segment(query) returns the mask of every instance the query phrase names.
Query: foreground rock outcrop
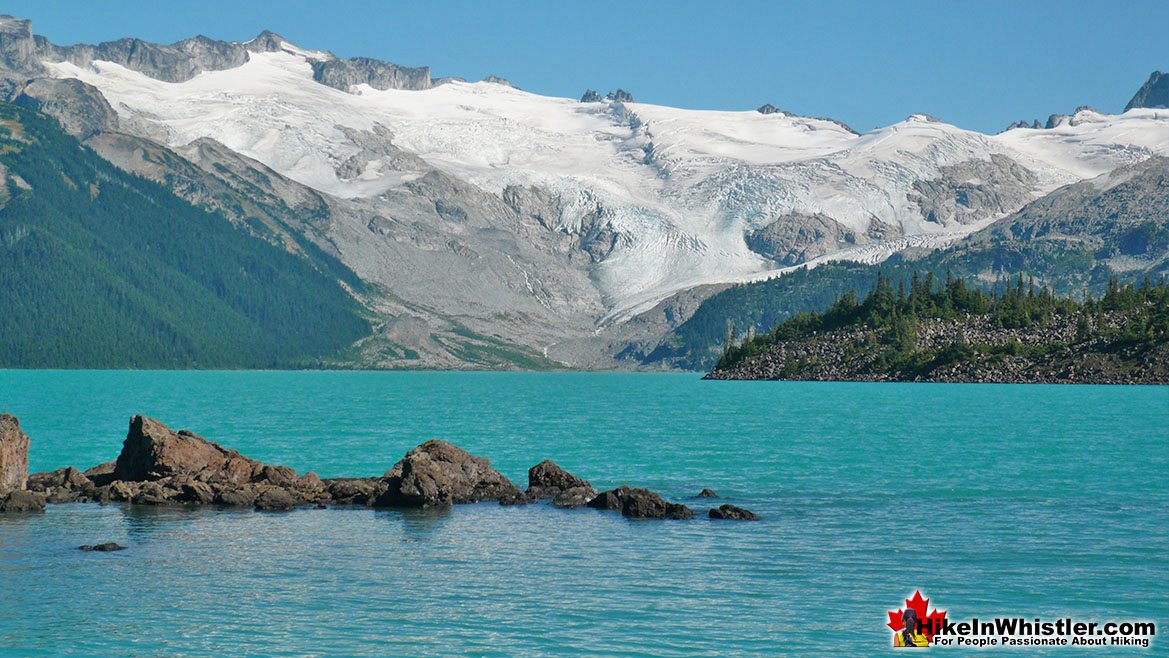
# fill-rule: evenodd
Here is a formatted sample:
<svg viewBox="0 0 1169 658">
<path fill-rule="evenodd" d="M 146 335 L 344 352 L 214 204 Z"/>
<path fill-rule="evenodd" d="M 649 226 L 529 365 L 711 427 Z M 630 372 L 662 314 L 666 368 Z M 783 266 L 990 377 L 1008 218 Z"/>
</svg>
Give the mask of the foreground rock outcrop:
<svg viewBox="0 0 1169 658">
<path fill-rule="evenodd" d="M 440 507 L 455 504 L 495 501 L 520 495 L 521 491 L 505 477 L 492 467 L 487 459 L 473 455 L 445 441 L 431 440 L 411 450 L 384 475 L 386 489 L 372 501 L 374 507 Z"/>
<path fill-rule="evenodd" d="M 532 500 L 551 499 L 552 506 L 569 508 L 586 506 L 598 493 L 588 481 L 565 470 L 550 460 L 546 460 L 529 469 L 528 475 L 529 481 L 526 496 Z"/>
<path fill-rule="evenodd" d="M 0 496 L 5 496 L 13 491 L 25 489 L 28 475 L 28 459 L 29 437 L 22 431 L 17 417 L 7 414 L 0 414 Z"/>
<path fill-rule="evenodd" d="M 46 498 L 38 493 L 27 491 L 29 437 L 22 431 L 17 417 L 7 414 L 0 414 L 0 512 L 17 512 L 36 511 L 44 508 Z"/>
<path fill-rule="evenodd" d="M 587 505 L 592 508 L 619 511 L 626 517 L 642 519 L 678 519 L 685 520 L 694 518 L 692 510 L 685 505 L 666 502 L 659 494 L 647 489 L 622 486 L 615 489 L 600 493 Z"/>
<path fill-rule="evenodd" d="M 17 489 L 0 499 L 0 512 L 43 508 L 45 503 L 121 501 L 149 505 L 213 505 L 281 511 L 303 506 L 351 505 L 400 508 L 429 508 L 494 501 L 503 504 L 524 504 L 547 500 L 555 507 L 590 507 L 621 512 L 625 517 L 641 519 L 693 519 L 693 512 L 687 506 L 668 502 L 650 490 L 623 486 L 598 494 L 589 482 L 547 459 L 528 470 L 528 490 L 522 491 L 484 459 L 442 440 L 430 440 L 412 449 L 381 477 L 322 479 L 312 472 L 300 475 L 292 468 L 259 462 L 186 430 L 174 431 L 158 420 L 134 415 L 118 458 L 83 471 L 70 467 L 27 476 L 28 491 Z M 18 448 L 12 451 L 15 471 L 19 471 L 19 456 L 27 473 L 27 441 L 14 417 L 0 417 L 7 441 Z"/>
<path fill-rule="evenodd" d="M 719 520 L 735 520 L 758 521 L 759 517 L 752 512 L 744 508 L 729 504 L 724 504 L 717 508 L 710 509 L 708 514 L 709 518 Z"/>
<path fill-rule="evenodd" d="M 269 465 L 243 456 L 186 430 L 175 432 L 159 421 L 143 416 L 136 416 L 131 419 L 129 430 L 118 459 L 81 472 L 71 467 L 29 477 L 30 489 L 46 496 L 50 502 L 122 501 L 153 505 L 182 504 L 216 504 L 228 506 L 255 506 L 262 509 L 288 509 L 296 505 L 317 503 L 330 499 L 324 483 L 314 474 L 299 475 L 290 467 Z"/>
</svg>

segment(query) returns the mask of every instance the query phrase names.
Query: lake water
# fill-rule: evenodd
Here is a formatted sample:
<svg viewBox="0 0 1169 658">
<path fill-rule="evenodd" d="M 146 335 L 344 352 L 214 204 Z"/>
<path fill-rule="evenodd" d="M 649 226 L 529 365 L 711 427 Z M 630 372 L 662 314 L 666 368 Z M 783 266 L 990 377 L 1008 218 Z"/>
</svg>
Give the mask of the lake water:
<svg viewBox="0 0 1169 658">
<path fill-rule="evenodd" d="M 329 509 L 271 513 L 86 504 L 50 506 L 44 514 L 0 516 L 0 655 L 89 656 L 687 655 L 880 654 L 892 643 L 886 616 L 917 589 L 956 619 L 1005 615 L 1169 621 L 1169 387 L 1138 387 L 707 382 L 686 374 L 548 373 L 170 372 L 0 371 L 0 401 L 31 435 L 31 468 L 86 467 L 116 458 L 131 414 L 142 413 L 198 433 L 257 459 L 332 476 L 381 474 L 415 444 L 439 436 L 483 456 L 523 487 L 528 467 L 547 457 L 603 488 L 624 483 L 649 487 L 696 508 L 696 521 L 631 521 L 611 512 L 488 505 L 457 506 L 445 513 Z M 763 516 L 758 524 L 706 520 L 707 502 L 688 499 L 705 486 Z M 81 553 L 78 544 L 117 540 L 129 549 L 111 554 Z"/>
</svg>

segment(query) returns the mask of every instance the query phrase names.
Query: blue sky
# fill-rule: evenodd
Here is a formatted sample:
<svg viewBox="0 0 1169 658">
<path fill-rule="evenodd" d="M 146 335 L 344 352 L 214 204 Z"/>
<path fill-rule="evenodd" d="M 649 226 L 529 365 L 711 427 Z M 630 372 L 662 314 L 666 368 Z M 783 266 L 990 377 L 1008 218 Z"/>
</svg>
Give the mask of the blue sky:
<svg viewBox="0 0 1169 658">
<path fill-rule="evenodd" d="M 16 0 L 0 4 L 0 11 L 34 20 L 34 31 L 57 43 L 95 42 L 128 36 L 167 43 L 196 34 L 243 41 L 268 28 L 304 47 L 329 50 L 341 56 L 371 56 L 405 65 L 430 65 L 433 75 L 479 79 L 493 73 L 536 93 L 577 97 L 587 88 L 631 90 L 638 101 L 704 109 L 752 109 L 766 102 L 795 113 L 836 118 L 863 132 L 922 111 L 963 127 L 996 133 L 1012 120 L 1041 118 L 1085 104 L 1117 113 L 1154 69 L 1169 70 L 1169 2 L 1162 0 L 1027 2 L 979 1 L 764 2 L 626 1 L 389 1 L 205 0 L 194 2 L 59 0 Z"/>
</svg>

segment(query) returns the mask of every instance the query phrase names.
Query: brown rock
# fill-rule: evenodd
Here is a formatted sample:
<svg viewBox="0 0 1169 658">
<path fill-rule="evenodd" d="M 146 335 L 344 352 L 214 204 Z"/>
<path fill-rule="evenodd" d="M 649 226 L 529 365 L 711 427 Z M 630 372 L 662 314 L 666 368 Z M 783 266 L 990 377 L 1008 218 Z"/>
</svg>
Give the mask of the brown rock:
<svg viewBox="0 0 1169 658">
<path fill-rule="evenodd" d="M 0 512 L 20 512 L 39 511 L 44 509 L 46 499 L 42 494 L 35 492 L 23 490 L 13 490 L 0 499 Z"/>
<path fill-rule="evenodd" d="M 385 490 L 384 480 L 377 478 L 338 478 L 323 481 L 325 491 L 336 504 L 349 505 L 364 505 L 369 503 Z"/>
<path fill-rule="evenodd" d="M 85 551 L 108 552 L 123 550 L 126 548 L 114 542 L 106 542 L 94 545 L 85 545 L 79 546 L 79 549 Z"/>
<path fill-rule="evenodd" d="M 619 511 L 625 516 L 631 518 L 658 519 L 693 519 L 693 513 L 687 506 L 667 502 L 656 493 L 646 489 L 623 486 L 600 493 L 587 504 L 591 508 Z"/>
<path fill-rule="evenodd" d="M 507 478 L 491 467 L 487 459 L 473 455 L 445 441 L 431 440 L 413 449 L 385 474 L 386 491 L 375 499 L 374 505 L 381 507 L 430 507 L 499 500 L 520 495 L 520 491 Z"/>
<path fill-rule="evenodd" d="M 0 414 L 0 496 L 6 495 L 11 492 L 25 489 L 28 476 L 28 458 L 29 438 L 22 430 L 16 417 L 8 414 Z"/>
<path fill-rule="evenodd" d="M 530 496 L 539 499 L 556 497 L 563 491 L 571 489 L 587 489 L 593 493 L 595 493 L 588 481 L 576 476 L 565 470 L 550 460 L 546 460 L 529 469 L 528 476 L 529 483 L 527 491 Z"/>
<path fill-rule="evenodd" d="M 590 486 L 581 486 L 561 490 L 553 499 L 550 504 L 555 507 L 569 508 L 584 507 L 597 495 L 595 489 Z"/>
<path fill-rule="evenodd" d="M 733 520 L 758 521 L 759 517 L 752 512 L 744 508 L 728 504 L 724 504 L 717 508 L 710 509 L 708 514 L 711 519 L 722 520 Z"/>
<path fill-rule="evenodd" d="M 703 488 L 696 497 L 703 498 L 719 498 L 716 492 L 708 488 Z"/>
<path fill-rule="evenodd" d="M 694 514 L 688 506 L 668 503 L 656 493 L 640 487 L 619 486 L 615 489 L 599 493 L 588 505 L 596 510 L 609 510 L 620 511 L 623 516 L 632 519 L 694 519 Z"/>
<path fill-rule="evenodd" d="M 278 488 L 265 488 L 255 500 L 255 506 L 257 510 L 274 511 L 282 511 L 292 509 L 297 503 L 296 499 L 286 490 Z"/>
<path fill-rule="evenodd" d="M 257 495 L 253 487 L 246 485 L 242 487 L 230 488 L 223 489 L 217 492 L 214 501 L 216 504 L 233 507 L 250 507 L 254 505 Z"/>
</svg>

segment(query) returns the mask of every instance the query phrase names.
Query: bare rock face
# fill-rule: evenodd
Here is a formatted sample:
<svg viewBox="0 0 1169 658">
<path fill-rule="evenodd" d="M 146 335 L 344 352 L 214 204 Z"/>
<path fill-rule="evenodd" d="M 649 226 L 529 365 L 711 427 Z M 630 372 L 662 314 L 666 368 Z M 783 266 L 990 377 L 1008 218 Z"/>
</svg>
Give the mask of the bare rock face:
<svg viewBox="0 0 1169 658">
<path fill-rule="evenodd" d="M 546 460 L 529 469 L 528 476 L 529 483 L 527 491 L 528 495 L 537 499 L 555 498 L 565 491 L 575 489 L 584 489 L 593 490 L 589 482 L 565 470 L 550 460 Z M 595 489 L 591 492 L 595 495 Z"/>
<path fill-rule="evenodd" d="M 39 511 L 43 510 L 46 502 L 45 497 L 41 494 L 35 492 L 23 490 L 15 490 L 0 498 L 0 512 L 24 512 Z"/>
<path fill-rule="evenodd" d="M 473 455 L 445 441 L 431 440 L 411 450 L 385 474 L 386 490 L 374 500 L 373 505 L 379 507 L 439 507 L 457 504 L 504 500 L 520 496 L 521 492 L 507 478 L 491 467 L 487 459 Z"/>
<path fill-rule="evenodd" d="M 643 519 L 677 519 L 684 520 L 693 518 L 693 512 L 687 506 L 668 502 L 655 492 L 642 488 L 632 488 L 624 485 L 615 489 L 600 493 L 588 504 L 589 508 L 618 511 L 625 517 Z"/>
<path fill-rule="evenodd" d="M 116 130 L 118 126 L 117 114 L 99 91 L 95 87 L 75 79 L 38 78 L 30 81 L 23 87 L 14 102 L 46 113 L 57 119 L 65 130 L 79 139 L 84 140 L 104 131 Z"/>
<path fill-rule="evenodd" d="M 148 481 L 183 475 L 191 476 L 203 481 L 222 481 L 239 484 L 251 481 L 256 475 L 266 479 L 270 476 L 296 478 L 295 472 L 285 467 L 270 467 L 241 455 L 236 451 L 227 449 L 185 430 L 175 432 L 159 421 L 139 415 L 132 418 L 129 431 L 114 469 L 114 479 L 125 481 Z"/>
<path fill-rule="evenodd" d="M 12 492 L 25 489 L 28 476 L 28 459 L 29 437 L 22 431 L 17 417 L 7 414 L 0 414 L 0 497 Z"/>
</svg>

